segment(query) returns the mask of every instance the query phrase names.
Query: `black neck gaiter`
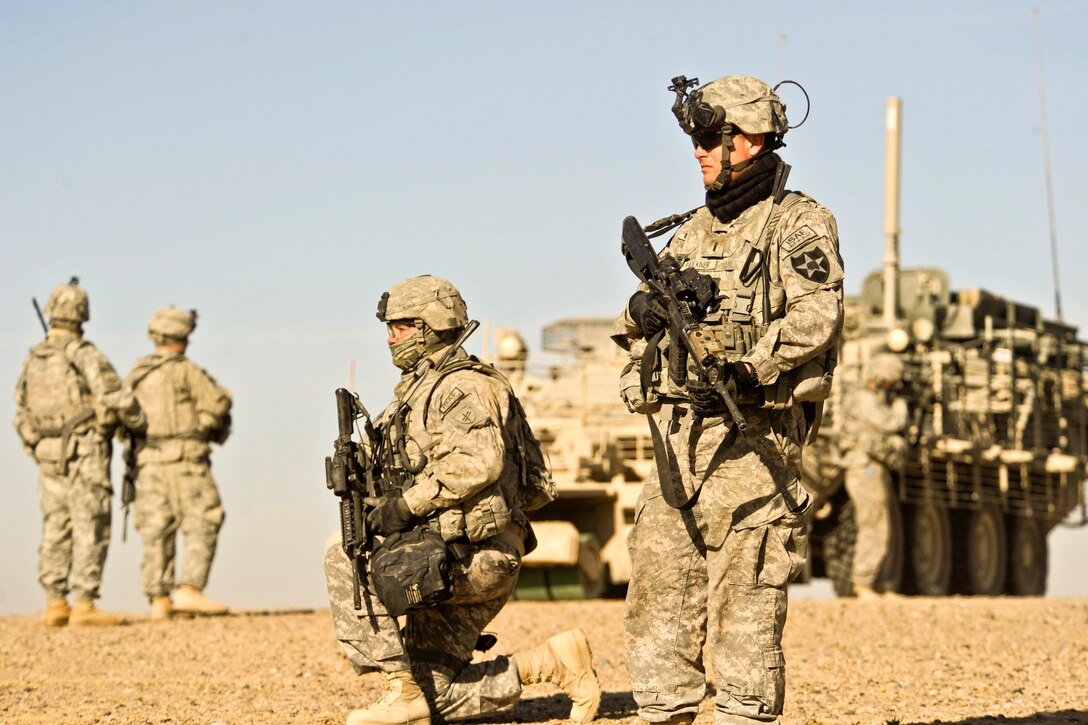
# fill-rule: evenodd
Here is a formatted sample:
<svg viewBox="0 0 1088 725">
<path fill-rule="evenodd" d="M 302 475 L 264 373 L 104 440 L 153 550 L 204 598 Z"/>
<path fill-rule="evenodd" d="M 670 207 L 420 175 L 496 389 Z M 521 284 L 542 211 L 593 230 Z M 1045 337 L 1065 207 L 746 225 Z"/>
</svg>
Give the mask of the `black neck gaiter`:
<svg viewBox="0 0 1088 725">
<path fill-rule="evenodd" d="M 721 190 L 715 192 L 707 191 L 706 196 L 706 206 L 720 222 L 727 223 L 738 217 L 743 211 L 771 195 L 773 188 L 776 170 L 781 162 L 780 157 L 773 152 L 755 159 L 750 167 L 733 179 Z"/>
</svg>

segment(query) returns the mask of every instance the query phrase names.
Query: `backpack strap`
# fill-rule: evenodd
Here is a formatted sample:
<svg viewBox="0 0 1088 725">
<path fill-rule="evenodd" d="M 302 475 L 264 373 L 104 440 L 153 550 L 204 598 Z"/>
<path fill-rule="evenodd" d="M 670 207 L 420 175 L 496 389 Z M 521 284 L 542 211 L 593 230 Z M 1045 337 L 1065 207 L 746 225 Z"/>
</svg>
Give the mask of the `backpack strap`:
<svg viewBox="0 0 1088 725">
<path fill-rule="evenodd" d="M 173 359 L 180 359 L 180 357 L 176 358 L 158 357 L 151 362 L 138 373 L 130 377 L 130 382 L 133 392 L 149 374 L 163 365 L 167 362 Z"/>
</svg>

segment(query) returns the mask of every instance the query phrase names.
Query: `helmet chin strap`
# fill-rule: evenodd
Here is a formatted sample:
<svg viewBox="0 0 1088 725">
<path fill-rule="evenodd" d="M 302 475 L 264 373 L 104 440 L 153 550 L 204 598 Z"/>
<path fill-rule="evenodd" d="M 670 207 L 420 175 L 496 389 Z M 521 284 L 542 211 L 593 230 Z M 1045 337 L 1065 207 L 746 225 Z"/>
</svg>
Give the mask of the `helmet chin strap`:
<svg viewBox="0 0 1088 725">
<path fill-rule="evenodd" d="M 727 185 L 734 168 L 730 161 L 729 157 L 734 148 L 733 139 L 733 134 L 729 133 L 726 125 L 722 130 L 722 140 L 721 147 L 722 151 L 721 170 L 714 182 L 705 186 L 706 191 L 715 192 L 722 190 Z"/>
<path fill-rule="evenodd" d="M 716 192 L 726 188 L 733 172 L 741 172 L 760 158 L 775 151 L 786 144 L 780 143 L 769 143 L 757 154 L 736 164 L 731 164 L 728 158 L 734 147 L 732 135 L 728 135 L 723 132 L 722 155 L 722 169 L 713 183 L 704 188 L 710 192 Z"/>
</svg>

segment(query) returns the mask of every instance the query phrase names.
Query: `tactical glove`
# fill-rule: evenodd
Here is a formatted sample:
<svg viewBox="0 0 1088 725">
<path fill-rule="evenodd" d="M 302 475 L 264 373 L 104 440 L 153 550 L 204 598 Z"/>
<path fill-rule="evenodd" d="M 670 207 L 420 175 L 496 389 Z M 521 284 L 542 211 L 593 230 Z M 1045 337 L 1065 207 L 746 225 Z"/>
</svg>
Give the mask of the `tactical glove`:
<svg viewBox="0 0 1088 725">
<path fill-rule="evenodd" d="M 749 363 L 742 361 L 738 361 L 730 365 L 729 374 L 731 379 L 735 381 L 736 389 L 742 393 L 754 393 L 760 385 L 754 367 Z"/>
<path fill-rule="evenodd" d="M 642 331 L 645 338 L 651 338 L 668 325 L 668 312 L 653 293 L 639 291 L 635 293 L 630 299 L 628 306 L 631 315 Z"/>
<path fill-rule="evenodd" d="M 709 383 L 699 380 L 689 380 L 686 385 L 691 403 L 691 408 L 695 413 L 704 417 L 725 416 L 727 412 L 725 401 L 717 390 Z M 725 388 L 735 402 L 739 394 L 755 394 L 759 385 L 754 368 L 748 363 L 740 361 L 725 365 Z"/>
<path fill-rule="evenodd" d="M 686 385 L 692 410 L 698 415 L 705 417 L 718 417 L 726 414 L 726 407 L 725 402 L 718 391 L 709 383 L 699 380 L 689 380 Z"/>
<path fill-rule="evenodd" d="M 415 518 L 403 496 L 398 494 L 392 494 L 376 499 L 367 499 L 366 502 L 375 506 L 367 516 L 367 523 L 383 536 L 388 536 L 398 532 L 404 531 L 410 528 Z"/>
</svg>

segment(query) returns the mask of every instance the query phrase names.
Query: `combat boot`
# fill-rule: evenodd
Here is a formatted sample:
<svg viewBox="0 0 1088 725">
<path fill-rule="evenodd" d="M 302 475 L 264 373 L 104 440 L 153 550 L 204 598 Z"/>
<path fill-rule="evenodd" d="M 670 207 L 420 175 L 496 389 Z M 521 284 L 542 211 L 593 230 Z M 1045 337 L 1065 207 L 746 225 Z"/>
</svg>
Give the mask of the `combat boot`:
<svg viewBox="0 0 1088 725">
<path fill-rule="evenodd" d="M 212 600 L 204 596 L 202 592 L 194 587 L 187 585 L 182 585 L 177 589 L 172 608 L 173 612 L 207 615 L 221 615 L 229 613 L 229 607 L 221 603 Z"/>
<path fill-rule="evenodd" d="M 151 598 L 151 607 L 150 618 L 153 620 L 162 620 L 169 619 L 173 609 L 172 601 L 169 596 L 162 595 Z"/>
<path fill-rule="evenodd" d="M 44 613 L 44 622 L 47 627 L 60 627 L 68 624 L 71 613 L 71 610 L 65 597 L 50 598 Z"/>
<path fill-rule="evenodd" d="M 110 626 L 127 624 L 127 620 L 124 616 L 101 611 L 96 607 L 93 599 L 80 599 L 72 608 L 69 620 L 70 626 Z"/>
<path fill-rule="evenodd" d="M 382 696 L 376 703 L 365 709 L 352 711 L 348 716 L 347 725 L 431 725 L 430 708 L 419 686 L 415 681 L 410 670 L 385 673 L 386 683 Z"/>
<path fill-rule="evenodd" d="M 569 719 L 580 724 L 593 721 L 600 703 L 601 695 L 599 683 L 592 664 L 592 655 L 584 632 L 580 628 L 561 633 L 550 638 L 543 645 L 531 650 L 514 654 L 521 683 L 530 684 L 545 682 L 557 685 L 571 697 L 572 703 Z"/>
</svg>

